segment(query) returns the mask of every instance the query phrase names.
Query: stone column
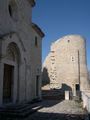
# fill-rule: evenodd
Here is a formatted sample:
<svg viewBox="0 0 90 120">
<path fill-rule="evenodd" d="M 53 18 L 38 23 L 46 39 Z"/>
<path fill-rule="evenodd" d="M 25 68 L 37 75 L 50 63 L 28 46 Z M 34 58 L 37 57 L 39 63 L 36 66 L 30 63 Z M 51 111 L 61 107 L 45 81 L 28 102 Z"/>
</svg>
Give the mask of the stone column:
<svg viewBox="0 0 90 120">
<path fill-rule="evenodd" d="M 13 103 L 19 102 L 18 101 L 19 98 L 18 97 L 18 91 L 19 93 L 18 88 L 19 87 L 18 82 L 19 78 L 18 77 L 18 65 L 15 65 L 14 67 L 13 80 Z"/>
<path fill-rule="evenodd" d="M 26 94 L 25 91 L 26 93 L 25 86 L 26 88 L 25 79 L 25 64 L 23 63 L 22 62 L 19 66 L 19 92 L 18 90 L 19 94 L 19 102 L 21 102 L 25 101 Z M 28 78 L 28 80 L 29 80 L 29 79 Z"/>
</svg>

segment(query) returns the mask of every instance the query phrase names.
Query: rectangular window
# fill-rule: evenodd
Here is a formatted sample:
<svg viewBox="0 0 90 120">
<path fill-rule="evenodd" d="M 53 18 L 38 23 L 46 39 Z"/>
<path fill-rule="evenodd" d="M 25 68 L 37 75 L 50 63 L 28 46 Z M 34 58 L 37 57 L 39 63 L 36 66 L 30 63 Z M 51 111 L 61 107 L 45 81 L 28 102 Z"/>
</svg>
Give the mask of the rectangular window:
<svg viewBox="0 0 90 120">
<path fill-rule="evenodd" d="M 71 57 L 71 61 L 74 62 L 75 60 L 75 59 L 72 55 Z"/>
<path fill-rule="evenodd" d="M 35 37 L 35 46 L 38 46 L 37 37 Z"/>
</svg>

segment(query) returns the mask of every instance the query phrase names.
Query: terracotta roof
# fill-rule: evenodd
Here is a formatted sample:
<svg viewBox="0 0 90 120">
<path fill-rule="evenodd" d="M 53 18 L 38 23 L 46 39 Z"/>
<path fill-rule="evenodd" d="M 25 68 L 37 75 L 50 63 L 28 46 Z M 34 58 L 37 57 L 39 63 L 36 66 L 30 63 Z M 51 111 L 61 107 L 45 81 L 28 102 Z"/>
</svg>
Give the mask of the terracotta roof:
<svg viewBox="0 0 90 120">
<path fill-rule="evenodd" d="M 35 1 L 33 0 L 28 0 L 32 7 L 36 6 L 35 5 Z"/>
<path fill-rule="evenodd" d="M 36 24 L 32 23 L 32 28 L 42 37 L 46 36 L 45 35 L 42 31 Z"/>
</svg>

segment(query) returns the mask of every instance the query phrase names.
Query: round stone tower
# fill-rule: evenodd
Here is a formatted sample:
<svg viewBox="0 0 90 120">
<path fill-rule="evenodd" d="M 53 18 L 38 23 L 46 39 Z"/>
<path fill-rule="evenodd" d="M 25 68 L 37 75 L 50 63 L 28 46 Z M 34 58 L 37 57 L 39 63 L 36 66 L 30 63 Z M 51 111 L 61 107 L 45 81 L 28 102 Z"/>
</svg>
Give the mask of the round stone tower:
<svg viewBox="0 0 90 120">
<path fill-rule="evenodd" d="M 87 66 L 86 53 L 86 43 L 85 38 L 79 35 L 69 35 L 65 36 L 55 42 L 51 44 L 51 50 L 44 63 L 44 69 L 47 69 L 50 82 L 50 88 L 52 88 L 64 90 L 77 91 L 81 90 L 81 91 L 89 89 L 88 74 Z M 44 82 L 44 79 L 45 75 L 44 75 L 43 80 Z M 48 64 L 47 62 L 48 60 Z"/>
</svg>

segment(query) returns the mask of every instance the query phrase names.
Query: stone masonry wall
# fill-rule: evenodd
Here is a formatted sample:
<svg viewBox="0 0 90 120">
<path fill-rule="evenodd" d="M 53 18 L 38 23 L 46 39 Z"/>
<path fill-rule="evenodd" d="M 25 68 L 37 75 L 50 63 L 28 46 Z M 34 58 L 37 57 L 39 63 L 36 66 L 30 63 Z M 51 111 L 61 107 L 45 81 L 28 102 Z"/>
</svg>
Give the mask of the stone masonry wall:
<svg viewBox="0 0 90 120">
<path fill-rule="evenodd" d="M 49 76 L 50 83 L 50 87 L 53 88 L 65 90 L 69 90 L 76 91 L 76 85 L 80 84 L 80 90 L 89 89 L 88 79 L 88 75 L 86 55 L 86 43 L 85 38 L 79 35 L 67 35 L 69 36 L 65 36 L 55 42 L 51 44 L 51 50 L 49 54 L 50 55 L 46 57 L 43 68 L 44 69 L 46 68 L 48 72 Z M 43 82 L 45 78 L 46 77 L 43 77 Z M 48 60 L 48 64 L 47 62 Z"/>
</svg>

